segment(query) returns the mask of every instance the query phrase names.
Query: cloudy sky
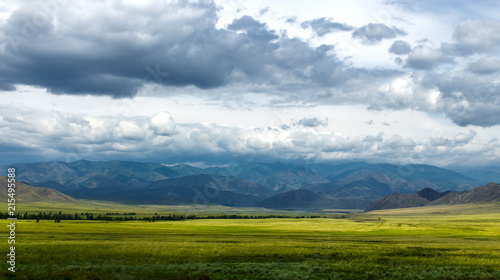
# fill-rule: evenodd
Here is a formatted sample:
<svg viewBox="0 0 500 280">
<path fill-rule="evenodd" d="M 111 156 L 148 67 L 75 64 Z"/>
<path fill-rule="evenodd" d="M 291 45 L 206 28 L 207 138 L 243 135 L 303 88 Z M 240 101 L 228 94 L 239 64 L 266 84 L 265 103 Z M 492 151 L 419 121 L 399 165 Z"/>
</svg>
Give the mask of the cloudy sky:
<svg viewBox="0 0 500 280">
<path fill-rule="evenodd" d="M 0 163 L 60 160 L 128 160 L 216 165 L 256 161 L 328 162 L 355 161 L 402 163 L 426 163 L 445 167 L 495 165 L 500 164 L 500 2 L 492 0 L 474 1 L 399 0 L 373 1 L 332 0 L 296 1 L 281 0 L 269 1 L 216 0 L 212 1 L 74 1 L 52 0 L 48 1 L 1 1 L 0 9 Z"/>
</svg>

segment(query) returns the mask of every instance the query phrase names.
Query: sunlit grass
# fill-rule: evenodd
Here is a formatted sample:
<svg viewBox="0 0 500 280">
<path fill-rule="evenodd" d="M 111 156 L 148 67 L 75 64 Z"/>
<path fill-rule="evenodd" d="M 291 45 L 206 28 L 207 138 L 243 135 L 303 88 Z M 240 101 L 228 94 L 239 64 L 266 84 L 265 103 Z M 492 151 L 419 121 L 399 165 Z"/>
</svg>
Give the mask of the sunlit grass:
<svg viewBox="0 0 500 280">
<path fill-rule="evenodd" d="M 273 219 L 251 220 L 198 220 L 147 222 L 63 221 L 59 224 L 45 219 L 37 223 L 32 220 L 17 220 L 17 247 L 18 267 L 17 278 L 36 279 L 136 279 L 256 279 L 500 279 L 500 212 L 497 204 L 488 207 L 458 206 L 379 211 L 354 215 L 346 219 Z M 3 278 L 8 276 L 6 264 L 1 266 Z M 5 227 L 6 221 L 1 221 L 0 226 Z M 8 245 L 4 242 L 5 252 Z"/>
</svg>

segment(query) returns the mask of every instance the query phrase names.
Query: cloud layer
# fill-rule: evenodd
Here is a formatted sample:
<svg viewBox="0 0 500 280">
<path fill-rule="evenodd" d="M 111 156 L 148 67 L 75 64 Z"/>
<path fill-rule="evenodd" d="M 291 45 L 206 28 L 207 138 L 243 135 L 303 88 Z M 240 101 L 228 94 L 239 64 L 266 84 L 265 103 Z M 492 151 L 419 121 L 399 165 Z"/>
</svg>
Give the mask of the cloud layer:
<svg viewBox="0 0 500 280">
<path fill-rule="evenodd" d="M 327 121 L 322 121 L 316 118 L 304 118 L 286 127 L 248 128 L 213 124 L 189 123 L 176 123 L 168 112 L 161 112 L 150 117 L 101 116 L 55 113 L 44 113 L 39 111 L 5 107 L 1 110 L 9 116 L 0 118 L 0 146 L 10 148 L 17 158 L 36 158 L 40 160 L 55 159 L 69 161 L 84 159 L 102 160 L 127 159 L 167 162 L 200 161 L 222 164 L 235 160 L 249 161 L 276 160 L 310 162 L 362 159 L 385 161 L 396 163 L 427 162 L 444 165 L 460 160 L 470 163 L 471 153 L 476 158 L 488 159 L 496 152 L 500 152 L 500 142 L 496 141 L 477 147 L 475 141 L 476 132 L 472 130 L 467 133 L 459 133 L 449 138 L 441 137 L 418 141 L 395 134 L 386 135 L 382 132 L 372 135 L 342 135 L 321 130 Z M 455 155 L 450 158 L 450 152 Z"/>
</svg>

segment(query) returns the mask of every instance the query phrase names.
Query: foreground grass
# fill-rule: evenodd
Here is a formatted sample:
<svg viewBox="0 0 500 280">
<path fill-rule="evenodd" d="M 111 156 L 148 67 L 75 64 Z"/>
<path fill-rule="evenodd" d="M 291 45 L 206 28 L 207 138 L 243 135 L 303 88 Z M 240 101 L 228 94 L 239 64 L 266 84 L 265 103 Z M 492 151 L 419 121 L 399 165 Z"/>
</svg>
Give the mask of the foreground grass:
<svg viewBox="0 0 500 280">
<path fill-rule="evenodd" d="M 409 209 L 394 211 L 379 211 L 355 215 L 347 219 L 299 219 L 231 220 L 195 220 L 164 222 L 123 222 L 63 221 L 58 224 L 51 221 L 41 221 L 21 220 L 17 221 L 16 249 L 18 270 L 15 275 L 7 271 L 6 263 L 1 265 L 0 278 L 15 276 L 19 279 L 500 279 L 500 207 L 491 205 L 487 207 L 444 207 Z M 6 228 L 6 221 L 1 221 L 0 226 Z M 2 245 L 7 252 L 6 241 Z M 6 240 L 7 230 L 2 236 Z"/>
</svg>

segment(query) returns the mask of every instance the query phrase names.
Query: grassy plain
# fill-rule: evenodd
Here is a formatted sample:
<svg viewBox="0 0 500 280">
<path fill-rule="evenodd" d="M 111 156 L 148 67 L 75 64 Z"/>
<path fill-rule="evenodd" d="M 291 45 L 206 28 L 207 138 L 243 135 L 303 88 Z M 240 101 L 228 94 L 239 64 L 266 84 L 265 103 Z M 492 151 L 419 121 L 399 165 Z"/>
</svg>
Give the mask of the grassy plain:
<svg viewBox="0 0 500 280">
<path fill-rule="evenodd" d="M 199 220 L 147 222 L 63 221 L 59 224 L 44 219 L 38 223 L 32 220 L 18 220 L 16 231 L 17 272 L 13 276 L 4 260 L 0 266 L 0 277 L 22 279 L 500 279 L 500 204 L 481 206 L 446 206 L 379 211 L 351 215 L 343 219 L 303 219 Z M 2 234 L 3 251 L 7 252 L 7 229 Z M 2 220 L 0 226 L 5 229 L 7 221 Z"/>
</svg>

